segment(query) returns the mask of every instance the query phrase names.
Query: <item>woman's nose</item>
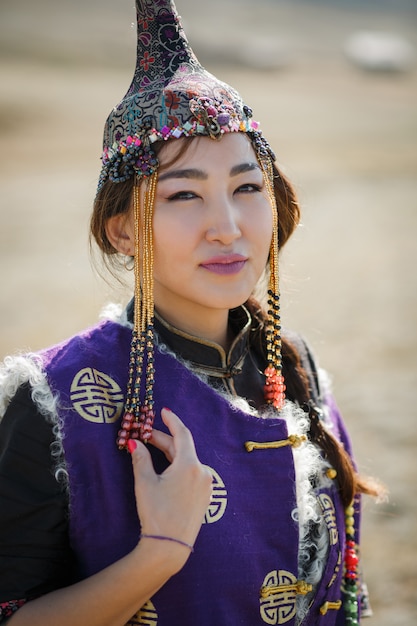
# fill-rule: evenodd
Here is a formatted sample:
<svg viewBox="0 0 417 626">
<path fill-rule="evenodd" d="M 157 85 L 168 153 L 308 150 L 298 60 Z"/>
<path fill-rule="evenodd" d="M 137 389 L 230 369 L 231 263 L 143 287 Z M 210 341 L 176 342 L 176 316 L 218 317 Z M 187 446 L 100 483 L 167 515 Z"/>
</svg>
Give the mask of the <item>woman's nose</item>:
<svg viewBox="0 0 417 626">
<path fill-rule="evenodd" d="M 208 226 L 206 232 L 206 237 L 208 241 L 218 241 L 226 245 L 232 243 L 241 236 L 240 221 L 238 210 L 232 204 L 229 199 L 223 198 L 217 198 L 209 209 L 208 222 Z"/>
</svg>

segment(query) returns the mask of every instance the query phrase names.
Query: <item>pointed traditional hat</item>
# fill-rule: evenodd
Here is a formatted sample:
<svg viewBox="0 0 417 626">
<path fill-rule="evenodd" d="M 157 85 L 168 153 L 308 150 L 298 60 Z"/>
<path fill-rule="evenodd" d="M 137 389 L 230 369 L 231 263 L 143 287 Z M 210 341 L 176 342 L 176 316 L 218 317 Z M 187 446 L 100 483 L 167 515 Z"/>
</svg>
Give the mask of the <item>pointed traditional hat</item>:
<svg viewBox="0 0 417 626">
<path fill-rule="evenodd" d="M 99 183 L 99 189 L 104 181 L 121 182 L 136 174 L 140 176 L 150 176 L 158 164 L 151 145 L 156 141 L 200 135 L 215 138 L 229 132 L 245 132 L 251 134 L 258 151 L 266 151 L 273 156 L 268 144 L 261 136 L 258 123 L 252 119 L 252 111 L 243 102 L 237 91 L 205 70 L 198 61 L 189 44 L 172 0 L 136 0 L 137 20 L 137 57 L 134 77 L 126 94 L 110 114 L 105 124 L 102 159 L 103 165 Z"/>
<path fill-rule="evenodd" d="M 154 378 L 153 225 L 153 212 L 159 162 L 153 147 L 155 143 L 184 137 L 205 136 L 218 140 L 224 133 L 243 132 L 250 137 L 262 169 L 273 215 L 273 232 L 270 254 L 270 278 L 268 324 L 266 332 L 268 365 L 265 371 L 265 401 L 278 409 L 283 405 L 285 388 L 281 372 L 281 343 L 279 318 L 278 251 L 278 219 L 274 191 L 272 163 L 275 157 L 252 116 L 252 110 L 245 105 L 237 91 L 205 70 L 198 61 L 187 40 L 173 0 L 136 0 L 137 22 L 137 57 L 134 77 L 126 94 L 110 114 L 105 124 L 101 173 L 98 188 L 98 194 L 105 183 L 120 183 L 134 177 L 133 197 L 135 226 L 135 296 L 134 319 L 125 410 L 117 442 L 120 449 L 126 448 L 129 438 L 140 438 L 145 442 L 150 438 L 154 418 L 153 385 Z M 143 202 L 140 207 L 139 184 L 143 179 L 147 180 Z"/>
</svg>

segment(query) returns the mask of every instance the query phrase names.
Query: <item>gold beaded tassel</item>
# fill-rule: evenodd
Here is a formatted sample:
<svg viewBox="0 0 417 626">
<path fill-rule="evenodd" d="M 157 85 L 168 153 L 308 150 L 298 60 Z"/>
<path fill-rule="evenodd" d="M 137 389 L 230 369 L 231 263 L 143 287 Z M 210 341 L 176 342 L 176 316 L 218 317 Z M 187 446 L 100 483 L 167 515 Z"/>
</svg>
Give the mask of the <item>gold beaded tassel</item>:
<svg viewBox="0 0 417 626">
<path fill-rule="evenodd" d="M 136 179 L 134 187 L 134 211 L 135 245 L 134 270 L 135 280 L 134 327 L 132 333 L 127 392 L 125 411 L 117 440 L 117 444 L 120 450 L 126 448 L 129 439 L 140 439 L 146 443 L 151 435 L 154 416 L 153 386 L 154 380 L 154 328 L 153 261 L 153 216 L 156 186 L 157 182 L 157 173 L 153 173 L 146 181 L 147 186 L 144 198 L 143 214 L 141 214 L 140 199 L 140 187 Z M 141 382 L 146 356 L 145 391 L 143 403 L 141 399 Z"/>
<path fill-rule="evenodd" d="M 278 410 L 282 409 L 285 399 L 285 386 L 282 374 L 281 335 L 279 279 L 279 262 L 278 255 L 279 251 L 278 232 L 278 214 L 274 189 L 274 176 L 272 163 L 269 157 L 260 157 L 260 162 L 268 195 L 270 200 L 273 218 L 273 233 L 271 242 L 269 259 L 270 269 L 268 296 L 268 319 L 266 331 L 267 349 L 267 360 L 268 364 L 264 372 L 266 379 L 264 387 L 264 395 L 266 402 Z"/>
</svg>

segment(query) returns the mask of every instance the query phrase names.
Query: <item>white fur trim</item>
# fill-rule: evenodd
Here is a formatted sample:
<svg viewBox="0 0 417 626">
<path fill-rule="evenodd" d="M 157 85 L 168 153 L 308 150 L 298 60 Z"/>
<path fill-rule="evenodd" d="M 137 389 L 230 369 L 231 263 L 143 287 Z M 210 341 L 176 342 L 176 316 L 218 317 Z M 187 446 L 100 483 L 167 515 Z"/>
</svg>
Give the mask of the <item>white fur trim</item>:
<svg viewBox="0 0 417 626">
<path fill-rule="evenodd" d="M 292 447 L 296 477 L 296 489 L 297 507 L 293 512 L 293 518 L 299 525 L 298 577 L 313 586 L 313 591 L 305 596 L 297 595 L 297 609 L 296 624 L 300 624 L 308 612 L 308 608 L 316 588 L 322 577 L 327 560 L 329 545 L 329 537 L 328 532 L 317 497 L 317 490 L 331 485 L 331 481 L 327 477 L 325 471 L 329 466 L 323 459 L 317 446 L 307 440 L 298 447 Z M 309 419 L 305 412 L 293 403 L 286 402 L 281 415 L 286 421 L 289 434 L 307 435 L 309 428 Z"/>
<path fill-rule="evenodd" d="M 111 302 L 105 305 L 102 309 L 99 316 L 99 320 L 107 320 L 124 325 L 128 325 L 126 308 L 120 304 Z"/>
</svg>

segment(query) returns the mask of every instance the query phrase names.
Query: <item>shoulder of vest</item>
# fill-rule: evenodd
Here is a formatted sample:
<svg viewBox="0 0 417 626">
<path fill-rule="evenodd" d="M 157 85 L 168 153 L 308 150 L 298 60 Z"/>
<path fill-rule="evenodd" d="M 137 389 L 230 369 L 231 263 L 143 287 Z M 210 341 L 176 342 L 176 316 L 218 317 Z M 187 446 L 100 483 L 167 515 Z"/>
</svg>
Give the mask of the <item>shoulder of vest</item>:
<svg viewBox="0 0 417 626">
<path fill-rule="evenodd" d="M 130 341 L 131 333 L 130 328 L 111 320 L 105 320 L 62 341 L 39 352 L 39 356 L 45 364 L 61 358 L 70 350 L 79 350 L 83 352 L 88 350 L 92 350 L 100 345 L 107 346 L 119 341 L 124 334 Z"/>
</svg>

